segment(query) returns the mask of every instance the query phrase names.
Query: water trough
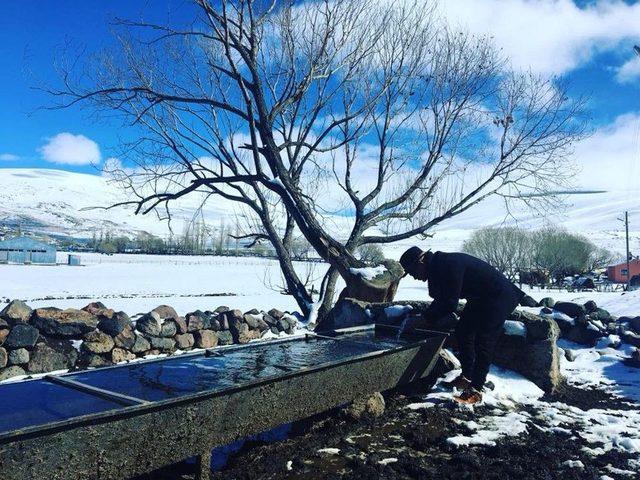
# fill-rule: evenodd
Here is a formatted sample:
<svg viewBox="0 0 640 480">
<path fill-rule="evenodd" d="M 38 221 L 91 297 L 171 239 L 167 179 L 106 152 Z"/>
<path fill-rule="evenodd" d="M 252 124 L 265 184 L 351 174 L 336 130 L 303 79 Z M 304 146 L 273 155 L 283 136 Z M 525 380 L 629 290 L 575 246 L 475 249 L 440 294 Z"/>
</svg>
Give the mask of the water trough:
<svg viewBox="0 0 640 480">
<path fill-rule="evenodd" d="M 219 348 L 172 357 L 142 361 L 95 370 L 83 371 L 0 385 L 0 470 L 3 480 L 34 478 L 65 479 L 126 479 L 196 456 L 199 460 L 200 478 L 208 478 L 211 449 L 217 446 L 328 410 L 363 395 L 392 388 L 426 376 L 432 369 L 447 334 L 419 330 L 398 333 L 398 327 L 378 325 L 311 334 L 286 339 Z"/>
</svg>

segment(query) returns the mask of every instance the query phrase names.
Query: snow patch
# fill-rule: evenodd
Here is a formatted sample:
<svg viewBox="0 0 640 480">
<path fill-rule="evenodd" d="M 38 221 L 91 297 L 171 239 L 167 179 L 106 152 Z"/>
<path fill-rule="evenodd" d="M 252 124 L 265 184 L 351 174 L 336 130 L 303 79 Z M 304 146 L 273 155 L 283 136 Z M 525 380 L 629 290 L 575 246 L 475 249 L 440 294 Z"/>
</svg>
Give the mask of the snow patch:
<svg viewBox="0 0 640 480">
<path fill-rule="evenodd" d="M 363 278 L 366 280 L 372 280 L 378 276 L 384 274 L 387 270 L 384 265 L 378 265 L 380 266 L 372 267 L 354 268 L 350 268 L 350 272 L 355 275 Z"/>
<path fill-rule="evenodd" d="M 523 322 L 507 320 L 504 324 L 504 331 L 506 335 L 515 336 L 519 336 L 526 337 L 527 329 Z"/>
</svg>

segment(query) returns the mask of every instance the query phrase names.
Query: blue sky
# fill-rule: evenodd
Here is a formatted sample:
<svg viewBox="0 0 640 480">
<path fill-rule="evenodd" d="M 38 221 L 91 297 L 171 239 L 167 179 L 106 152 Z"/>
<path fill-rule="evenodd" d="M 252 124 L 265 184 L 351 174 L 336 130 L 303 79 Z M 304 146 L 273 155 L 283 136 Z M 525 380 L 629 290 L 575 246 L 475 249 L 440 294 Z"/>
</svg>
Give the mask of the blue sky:
<svg viewBox="0 0 640 480">
<path fill-rule="evenodd" d="M 111 20 L 115 17 L 161 21 L 178 16 L 187 18 L 192 7 L 188 0 L 113 0 L 108 2 L 83 0 L 3 0 L 0 9 L 0 87 L 3 99 L 0 111 L 0 167 L 44 167 L 98 173 L 98 169 L 85 163 L 92 161 L 99 165 L 116 152 L 120 135 L 131 137 L 136 132 L 124 130 L 117 124 L 96 121 L 79 108 L 54 111 L 38 109 L 53 102 L 48 95 L 33 88 L 42 85 L 56 85 L 55 61 L 69 44 L 72 51 L 93 52 L 113 45 Z M 515 66 L 550 75 L 562 75 L 570 81 L 570 92 L 575 95 L 585 94 L 590 97 L 591 126 L 595 136 L 577 150 L 592 163 L 605 160 L 615 146 L 615 157 L 634 162 L 640 150 L 633 135 L 640 136 L 640 58 L 632 53 L 633 43 L 640 43 L 640 5 L 636 2 L 601 0 L 575 3 L 570 0 L 448 0 L 440 5 L 443 13 L 454 23 L 463 25 L 470 30 L 493 35 L 496 43 L 512 60 Z"/>
</svg>

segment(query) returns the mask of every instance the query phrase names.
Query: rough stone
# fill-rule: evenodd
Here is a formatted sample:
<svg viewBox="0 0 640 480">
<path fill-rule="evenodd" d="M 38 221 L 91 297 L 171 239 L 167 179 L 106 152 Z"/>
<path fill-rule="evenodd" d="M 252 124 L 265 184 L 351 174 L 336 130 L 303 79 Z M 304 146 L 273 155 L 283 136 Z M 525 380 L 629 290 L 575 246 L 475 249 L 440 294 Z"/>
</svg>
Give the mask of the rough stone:
<svg viewBox="0 0 640 480">
<path fill-rule="evenodd" d="M 27 323 L 32 313 L 32 309 L 24 302 L 20 300 L 12 300 L 0 313 L 0 317 L 8 321 L 12 324 L 19 323 Z"/>
<path fill-rule="evenodd" d="M 111 318 L 115 314 L 114 310 L 108 308 L 101 302 L 92 302 L 81 309 L 97 317 L 102 318 Z"/>
<path fill-rule="evenodd" d="M 220 314 L 226 312 L 230 310 L 230 308 L 226 306 L 220 306 L 216 308 L 213 313 L 218 314 Z"/>
<path fill-rule="evenodd" d="M 599 308 L 598 307 L 595 301 L 591 300 L 588 301 L 584 303 L 584 307 L 587 313 L 591 313 L 597 310 Z"/>
<path fill-rule="evenodd" d="M 0 347 L 0 368 L 4 368 L 7 365 L 8 361 L 9 354 L 8 354 L 6 349 Z"/>
<path fill-rule="evenodd" d="M 185 317 L 179 316 L 174 318 L 173 317 L 172 321 L 175 322 L 178 334 L 184 334 L 188 332 L 188 326 Z"/>
<path fill-rule="evenodd" d="M 38 343 L 30 354 L 30 359 L 27 365 L 27 370 L 31 373 L 42 373 L 72 368 L 69 364 L 69 360 L 65 354 L 54 349 L 44 343 Z"/>
<path fill-rule="evenodd" d="M 41 336 L 38 343 L 43 343 L 64 357 L 66 362 L 66 368 L 70 369 L 74 367 L 78 358 L 79 354 L 78 350 L 74 346 L 74 344 L 68 339 L 55 338 L 43 336 Z"/>
<path fill-rule="evenodd" d="M 160 319 L 162 320 L 170 318 L 175 318 L 179 316 L 174 308 L 170 306 L 166 305 L 160 305 L 151 311 L 157 313 Z"/>
<path fill-rule="evenodd" d="M 152 336 L 159 336 L 161 332 L 162 325 L 161 324 L 161 320 L 159 316 L 156 312 L 151 312 L 144 315 L 136 321 L 136 329 L 141 332 L 147 335 Z"/>
<path fill-rule="evenodd" d="M 187 327 L 187 331 L 192 333 L 201 330 L 205 328 L 206 318 L 205 314 L 200 311 L 196 311 L 187 314 L 186 319 Z"/>
<path fill-rule="evenodd" d="M 214 331 L 218 331 L 222 330 L 222 326 L 219 319 L 217 318 L 211 318 L 210 322 L 209 329 Z"/>
<path fill-rule="evenodd" d="M 626 331 L 621 334 L 621 337 L 622 341 L 628 344 L 632 345 L 636 347 L 640 347 L 640 335 L 634 333 L 630 331 Z"/>
<path fill-rule="evenodd" d="M 218 342 L 219 345 L 229 345 L 234 343 L 233 337 L 230 331 L 226 330 L 222 330 L 222 331 L 217 332 Z"/>
<path fill-rule="evenodd" d="M 113 362 L 111 360 L 111 355 L 107 358 L 106 356 L 98 354 L 94 354 L 89 352 L 83 352 L 78 360 L 78 366 L 82 368 L 97 368 L 109 366 L 113 365 Z"/>
<path fill-rule="evenodd" d="M 345 412 L 347 416 L 355 420 L 359 420 L 365 416 L 374 417 L 379 417 L 383 415 L 386 407 L 384 397 L 378 392 L 376 392 L 371 395 L 361 397 L 355 400 L 346 408 Z"/>
<path fill-rule="evenodd" d="M 563 331 L 563 337 L 573 342 L 589 346 L 593 346 L 597 343 L 598 339 L 605 335 L 604 333 L 598 330 L 587 328 L 585 324 L 578 324 L 572 326 L 567 332 Z"/>
<path fill-rule="evenodd" d="M 35 309 L 29 322 L 44 334 L 56 337 L 79 337 L 95 329 L 99 322 L 97 317 L 83 310 L 71 309 L 62 310 L 54 307 Z"/>
<path fill-rule="evenodd" d="M 630 319 L 629 322 L 629 328 L 635 332 L 636 333 L 640 334 L 640 316 L 636 316 L 636 317 Z"/>
<path fill-rule="evenodd" d="M 253 315 L 259 315 L 260 313 L 259 309 L 253 308 L 244 313 L 246 314 Z"/>
<path fill-rule="evenodd" d="M 131 350 L 135 343 L 136 339 L 136 334 L 132 326 L 128 326 L 115 336 L 113 337 L 115 346 L 116 347 L 128 350 Z"/>
<path fill-rule="evenodd" d="M 133 324 L 127 314 L 123 312 L 114 313 L 109 317 L 103 316 L 97 325 L 98 329 L 114 337 L 118 335 L 126 329 L 129 328 L 133 328 Z"/>
<path fill-rule="evenodd" d="M 539 307 L 542 307 L 553 308 L 555 304 L 555 300 L 551 297 L 543 297 L 538 304 Z"/>
<path fill-rule="evenodd" d="M 259 316 L 254 314 L 245 313 L 244 318 L 245 323 L 247 323 L 251 329 L 258 330 L 262 332 L 269 329 L 269 325 Z"/>
<path fill-rule="evenodd" d="M 571 349 L 564 349 L 564 355 L 566 360 L 570 362 L 574 362 L 577 357 L 577 355 L 575 351 Z"/>
<path fill-rule="evenodd" d="M 113 363 L 118 363 L 126 361 L 130 361 L 137 358 L 135 354 L 131 352 L 121 348 L 115 347 L 111 352 L 111 359 Z"/>
<path fill-rule="evenodd" d="M 22 367 L 18 366 L 10 366 L 6 368 L 0 369 L 0 381 L 6 380 L 13 377 L 19 376 L 26 375 L 25 371 Z"/>
<path fill-rule="evenodd" d="M 460 362 L 450 350 L 446 349 L 442 349 L 439 353 L 438 358 L 436 362 L 432 371 L 432 375 L 438 378 L 445 376 L 449 372 L 453 370 L 461 368 Z"/>
<path fill-rule="evenodd" d="M 14 349 L 26 347 L 33 347 L 36 343 L 39 337 L 39 330 L 32 326 L 24 323 L 18 323 L 10 331 L 4 343 L 5 348 Z"/>
<path fill-rule="evenodd" d="M 182 350 L 186 350 L 192 348 L 195 343 L 194 335 L 190 333 L 179 334 L 175 335 L 175 339 L 177 348 Z"/>
<path fill-rule="evenodd" d="M 277 320 L 283 317 L 285 313 L 275 308 L 273 308 L 267 312 L 269 315 Z"/>
<path fill-rule="evenodd" d="M 165 320 L 161 327 L 160 336 L 168 338 L 171 337 L 175 336 L 177 332 L 177 326 L 173 319 L 169 319 Z"/>
<path fill-rule="evenodd" d="M 586 316 L 586 311 L 585 307 L 576 303 L 570 302 L 558 302 L 553 306 L 554 310 L 558 311 L 565 314 L 574 319 Z"/>
<path fill-rule="evenodd" d="M 612 319 L 612 316 L 609 311 L 608 311 L 604 309 L 600 308 L 596 308 L 590 311 L 588 315 L 590 319 L 598 320 L 604 322 L 606 322 Z"/>
<path fill-rule="evenodd" d="M 152 348 L 159 350 L 164 353 L 170 353 L 175 351 L 175 341 L 173 338 L 161 337 L 157 337 L 153 336 L 148 338 L 150 342 Z"/>
<path fill-rule="evenodd" d="M 114 341 L 111 336 L 98 330 L 89 333 L 84 336 L 84 341 L 81 348 L 91 353 L 101 354 L 110 352 L 114 347 Z"/>
<path fill-rule="evenodd" d="M 9 351 L 8 360 L 8 365 L 23 365 L 28 363 L 30 359 L 30 355 L 28 350 L 24 348 Z M 0 366 L 2 363 L 2 352 L 1 354 L 2 349 L 0 347 Z"/>
<path fill-rule="evenodd" d="M 527 307 L 536 307 L 538 306 L 538 302 L 532 297 L 528 295 L 525 295 L 520 302 L 520 305 Z"/>
<path fill-rule="evenodd" d="M 138 354 L 143 353 L 151 349 L 151 345 L 147 339 L 142 335 L 134 331 L 135 338 L 134 343 L 130 349 L 133 352 Z"/>
<path fill-rule="evenodd" d="M 5 328 L 1 329 L 0 330 L 0 346 L 3 345 L 6 339 L 10 332 L 10 330 Z"/>
<path fill-rule="evenodd" d="M 200 330 L 194 333 L 195 344 L 197 348 L 212 348 L 218 345 L 219 339 L 218 335 L 214 332 L 210 330 Z"/>
</svg>

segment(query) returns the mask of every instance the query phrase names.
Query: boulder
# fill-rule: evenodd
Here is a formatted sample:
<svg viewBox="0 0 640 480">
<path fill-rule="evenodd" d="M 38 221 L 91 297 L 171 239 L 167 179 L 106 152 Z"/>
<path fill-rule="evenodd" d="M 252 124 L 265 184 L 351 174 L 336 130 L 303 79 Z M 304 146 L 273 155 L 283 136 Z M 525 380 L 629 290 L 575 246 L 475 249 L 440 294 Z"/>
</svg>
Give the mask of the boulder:
<svg viewBox="0 0 640 480">
<path fill-rule="evenodd" d="M 525 295 L 520 302 L 520 305 L 527 307 L 536 307 L 540 304 L 534 298 L 528 295 Z"/>
<path fill-rule="evenodd" d="M 431 374 L 436 378 L 444 377 L 447 373 L 453 370 L 461 368 L 460 362 L 455 356 L 449 349 L 442 349 L 439 354 Z"/>
<path fill-rule="evenodd" d="M 584 307 L 587 313 L 591 313 L 597 310 L 599 308 L 598 307 L 595 301 L 591 300 L 588 301 L 584 303 Z"/>
<path fill-rule="evenodd" d="M 6 320 L 11 324 L 22 323 L 27 323 L 32 313 L 32 309 L 24 302 L 20 300 L 12 300 L 0 313 L 0 317 Z"/>
<path fill-rule="evenodd" d="M 237 337 L 233 337 L 235 341 L 240 344 L 245 344 L 252 340 L 261 338 L 261 332 L 258 330 L 251 330 L 247 324 L 243 323 L 240 327 L 238 331 Z"/>
<path fill-rule="evenodd" d="M 555 300 L 551 297 L 543 297 L 538 304 L 539 307 L 542 307 L 553 308 L 555 304 Z"/>
<path fill-rule="evenodd" d="M 373 393 L 373 394 L 360 397 L 353 401 L 345 410 L 346 415 L 354 420 L 359 420 L 364 417 L 379 417 L 383 415 L 385 410 L 385 401 L 383 396 L 378 392 Z"/>
<path fill-rule="evenodd" d="M 24 348 L 9 351 L 8 360 L 8 365 L 23 365 L 28 363 L 30 359 L 30 354 L 28 350 Z M 0 347 L 0 366 L 2 363 L 2 350 Z"/>
<path fill-rule="evenodd" d="M 111 336 L 98 330 L 89 333 L 84 336 L 84 341 L 81 348 L 91 353 L 98 354 L 109 353 L 114 347 L 114 341 Z"/>
<path fill-rule="evenodd" d="M 38 342 L 44 344 L 65 358 L 66 366 L 65 368 L 70 369 L 74 367 L 78 358 L 79 352 L 71 341 L 67 339 L 64 339 L 41 336 Z"/>
<path fill-rule="evenodd" d="M 367 312 L 367 303 L 358 301 L 350 298 L 339 300 L 330 312 L 326 319 L 321 323 L 317 325 L 316 330 L 324 331 L 365 325 L 372 323 L 373 320 Z M 267 319 L 264 320 L 269 323 Z"/>
<path fill-rule="evenodd" d="M 635 316 L 637 317 L 631 318 L 629 320 L 629 328 L 635 332 L 636 333 L 640 334 L 640 316 Z"/>
<path fill-rule="evenodd" d="M 13 377 L 19 376 L 26 375 L 25 371 L 22 367 L 18 366 L 10 366 L 6 368 L 0 369 L 0 381 L 6 380 Z"/>
<path fill-rule="evenodd" d="M 207 328 L 214 331 L 218 331 L 222 330 L 222 326 L 220 322 L 219 318 L 213 318 L 213 316 L 210 320 L 209 328 Z"/>
<path fill-rule="evenodd" d="M 38 343 L 31 352 L 29 361 L 27 365 L 27 370 L 31 373 L 42 373 L 60 370 L 65 370 L 71 368 L 68 357 L 63 353 L 52 348 L 48 345 L 44 343 Z"/>
<path fill-rule="evenodd" d="M 136 333 L 133 328 L 133 326 L 128 326 L 115 336 L 113 338 L 115 347 L 130 350 L 132 349 L 135 343 L 136 339 Z"/>
<path fill-rule="evenodd" d="M 190 349 L 194 346 L 195 342 L 194 335 L 190 333 L 179 334 L 175 335 L 174 340 L 175 338 L 177 348 L 182 350 L 186 350 Z"/>
<path fill-rule="evenodd" d="M 612 319 L 612 316 L 609 311 L 605 310 L 606 309 L 599 308 L 595 307 L 597 308 L 591 310 L 588 314 L 588 317 L 594 320 L 598 320 L 605 323 Z"/>
<path fill-rule="evenodd" d="M 624 331 L 620 336 L 623 342 L 632 345 L 636 347 L 640 347 L 640 335 L 630 331 Z"/>
<path fill-rule="evenodd" d="M 90 332 L 96 328 L 99 322 L 97 317 L 85 311 L 76 309 L 68 309 L 62 310 L 54 307 L 35 309 L 29 322 L 35 327 L 39 329 L 42 333 L 55 337 L 74 337 L 78 338 L 85 334 Z"/>
<path fill-rule="evenodd" d="M 269 325 L 262 319 L 260 315 L 245 313 L 243 318 L 245 323 L 252 329 L 261 331 L 261 332 L 269 329 Z"/>
<path fill-rule="evenodd" d="M 173 317 L 172 321 L 175 322 L 178 335 L 179 334 L 184 334 L 188 332 L 188 326 L 185 317 L 179 316 L 174 318 Z"/>
<path fill-rule="evenodd" d="M 134 332 L 134 343 L 130 349 L 134 353 L 140 354 L 145 352 L 151 349 L 151 345 L 147 339 L 144 336 L 137 332 Z"/>
<path fill-rule="evenodd" d="M 111 318 L 115 314 L 114 310 L 108 308 L 101 302 L 92 302 L 81 309 L 97 317 L 102 318 Z"/>
<path fill-rule="evenodd" d="M 187 327 L 187 331 L 191 333 L 204 329 L 206 325 L 207 321 L 207 316 L 203 312 L 199 311 L 192 312 L 187 314 L 186 319 Z"/>
<path fill-rule="evenodd" d="M 253 308 L 244 313 L 246 314 L 253 315 L 259 315 L 260 313 L 260 311 L 255 308 Z"/>
<path fill-rule="evenodd" d="M 168 319 L 166 320 L 165 320 L 161 327 L 160 336 L 163 337 L 167 338 L 175 336 L 177 332 L 177 324 L 172 320 L 174 319 Z"/>
<path fill-rule="evenodd" d="M 8 360 L 9 354 L 8 354 L 6 349 L 0 347 L 0 368 L 4 368 L 8 364 Z"/>
<path fill-rule="evenodd" d="M 26 347 L 29 348 L 35 345 L 39 337 L 39 333 L 38 329 L 30 325 L 23 323 L 17 323 L 10 331 L 4 342 L 4 346 L 10 349 L 14 349 Z"/>
<path fill-rule="evenodd" d="M 263 321 L 270 327 L 273 327 L 277 329 L 277 327 L 278 319 L 272 316 L 267 313 L 264 313 L 262 317 Z"/>
<path fill-rule="evenodd" d="M 174 308 L 170 306 L 166 305 L 160 305 L 151 311 L 157 313 L 160 319 L 162 320 L 170 318 L 175 318 L 179 316 Z"/>
<path fill-rule="evenodd" d="M 273 308 L 267 312 L 270 316 L 276 319 L 276 320 L 281 318 L 284 316 L 284 312 L 281 311 L 275 308 Z"/>
<path fill-rule="evenodd" d="M 111 359 L 111 355 L 107 356 L 98 354 L 94 354 L 89 352 L 83 352 L 78 360 L 78 366 L 81 368 L 96 368 L 105 367 L 113 365 L 113 363 Z"/>
<path fill-rule="evenodd" d="M 565 349 L 564 352 L 564 356 L 567 361 L 572 362 L 577 358 L 577 355 L 574 350 L 570 349 Z"/>
<path fill-rule="evenodd" d="M 586 311 L 585 307 L 576 303 L 572 302 L 558 302 L 554 305 L 553 309 L 560 312 L 565 314 L 574 319 L 586 316 Z"/>
<path fill-rule="evenodd" d="M 233 337 L 230 331 L 226 330 L 222 330 L 222 331 L 217 332 L 218 341 L 218 345 L 229 345 L 234 343 Z"/>
<path fill-rule="evenodd" d="M 597 342 L 605 333 L 594 327 L 589 328 L 589 324 L 575 323 L 567 332 L 563 331 L 562 337 L 579 344 L 591 346 L 595 346 Z"/>
<path fill-rule="evenodd" d="M 151 336 L 159 336 L 161 332 L 162 327 L 162 323 L 159 315 L 155 312 L 151 312 L 144 315 L 137 320 L 136 325 L 136 329 L 146 335 Z"/>
<path fill-rule="evenodd" d="M 123 312 L 114 313 L 109 317 L 103 316 L 97 326 L 98 329 L 107 334 L 115 337 L 128 328 L 133 328 L 133 325 L 128 315 Z"/>
<path fill-rule="evenodd" d="M 4 344 L 5 341 L 10 332 L 10 330 L 5 328 L 1 328 L 3 329 L 0 329 L 0 346 Z"/>
<path fill-rule="evenodd" d="M 242 325 L 246 325 L 244 322 L 244 317 L 242 313 L 238 310 L 231 310 L 222 315 L 226 320 L 229 326 L 228 328 L 231 332 L 236 340 Z"/>
<path fill-rule="evenodd" d="M 152 348 L 159 350 L 164 353 L 172 353 L 175 349 L 175 341 L 173 338 L 161 337 L 157 337 L 153 336 L 148 338 Z"/>
<path fill-rule="evenodd" d="M 220 306 L 216 308 L 213 313 L 216 314 L 220 314 L 226 312 L 230 310 L 230 308 L 226 306 Z"/>
<path fill-rule="evenodd" d="M 217 346 L 219 340 L 218 336 L 215 331 L 207 330 L 200 330 L 194 333 L 195 345 L 198 348 L 212 348 Z"/>
<path fill-rule="evenodd" d="M 115 347 L 111 352 L 111 359 L 113 363 L 120 363 L 125 361 L 129 361 L 133 360 L 137 358 L 135 354 L 131 352 L 121 348 Z"/>
</svg>

